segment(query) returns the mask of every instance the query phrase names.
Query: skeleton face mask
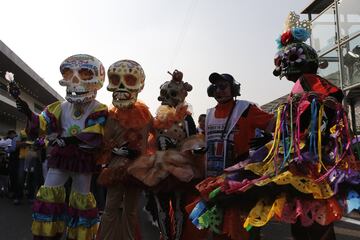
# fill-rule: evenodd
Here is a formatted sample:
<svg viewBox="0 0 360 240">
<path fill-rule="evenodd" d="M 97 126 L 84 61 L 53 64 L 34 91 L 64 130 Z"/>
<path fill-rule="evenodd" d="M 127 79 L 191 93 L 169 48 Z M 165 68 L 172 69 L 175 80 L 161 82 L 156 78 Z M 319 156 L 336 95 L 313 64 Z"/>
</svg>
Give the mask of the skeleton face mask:
<svg viewBox="0 0 360 240">
<path fill-rule="evenodd" d="M 182 79 L 183 75 L 181 71 L 175 70 L 172 75 L 172 79 L 170 81 L 166 81 L 165 83 L 160 86 L 160 95 L 158 98 L 162 105 L 168 105 L 174 107 L 178 106 L 179 104 L 183 103 L 188 93 L 186 93 L 192 91 L 192 87 L 189 83 L 181 81 L 183 80 Z"/>
<path fill-rule="evenodd" d="M 304 43 L 293 43 L 288 45 L 279 51 L 276 55 L 274 59 L 275 69 L 272 73 L 276 76 L 279 76 L 281 79 L 284 75 L 288 80 L 296 81 L 299 75 L 306 73 L 316 73 L 318 66 L 318 59 L 316 51 L 308 45 Z"/>
<path fill-rule="evenodd" d="M 97 91 L 102 88 L 105 78 L 105 72 L 104 68 L 102 64 L 99 60 L 92 56 L 84 54 L 79 54 L 71 56 L 64 60 L 60 66 L 60 71 L 63 77 L 64 78 L 58 82 L 62 86 L 66 86 L 66 95 L 65 99 L 71 103 L 86 103 L 91 101 L 95 99 Z"/>
<path fill-rule="evenodd" d="M 113 92 L 113 100 L 112 102 L 115 107 L 120 108 L 130 107 L 136 102 L 138 93 L 142 90 L 144 86 L 145 76 L 144 72 L 140 64 L 134 61 L 130 60 L 121 60 L 114 63 L 109 67 L 108 72 L 109 84 L 107 88 L 108 91 Z"/>
</svg>

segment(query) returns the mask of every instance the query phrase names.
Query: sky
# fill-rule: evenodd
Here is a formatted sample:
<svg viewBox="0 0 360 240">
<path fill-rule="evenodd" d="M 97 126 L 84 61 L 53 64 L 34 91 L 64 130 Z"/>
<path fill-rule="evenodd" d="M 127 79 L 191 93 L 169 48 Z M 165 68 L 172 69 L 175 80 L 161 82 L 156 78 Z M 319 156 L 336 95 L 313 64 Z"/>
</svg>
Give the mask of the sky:
<svg viewBox="0 0 360 240">
<path fill-rule="evenodd" d="M 276 52 L 275 39 L 282 33 L 285 20 L 290 11 L 300 12 L 313 1 L 311 0 L 137 0 L 64 0 L 60 1 L 50 0 L 16 0 L 6 1 L 2 0 L 1 5 L 1 40 L 54 89 L 62 96 L 65 96 L 65 87 L 60 86 L 58 82 L 61 78 L 59 67 L 62 61 L 69 56 L 81 53 L 93 55 L 103 63 L 106 69 L 113 63 L 122 59 L 130 59 L 139 62 L 146 73 L 145 86 L 138 98 L 149 106 L 150 110 L 154 115 L 160 103 L 157 99 L 160 85 L 172 77 L 166 72 L 177 69 L 183 72 L 184 76 L 183 80 L 191 84 L 193 89 L 185 100 L 191 105 L 195 122 L 201 113 L 205 113 L 207 109 L 216 105 L 216 100 L 207 96 L 208 78 L 212 72 L 229 73 L 241 84 L 241 95 L 238 99 L 248 100 L 261 105 L 287 94 L 293 85 L 285 79 L 280 80 L 271 74 L 274 68 L 273 59 Z M 107 79 L 103 88 L 98 92 L 97 100 L 110 106 L 112 99 L 112 94 L 106 90 Z M 305 14 L 300 19 L 306 19 Z"/>
</svg>

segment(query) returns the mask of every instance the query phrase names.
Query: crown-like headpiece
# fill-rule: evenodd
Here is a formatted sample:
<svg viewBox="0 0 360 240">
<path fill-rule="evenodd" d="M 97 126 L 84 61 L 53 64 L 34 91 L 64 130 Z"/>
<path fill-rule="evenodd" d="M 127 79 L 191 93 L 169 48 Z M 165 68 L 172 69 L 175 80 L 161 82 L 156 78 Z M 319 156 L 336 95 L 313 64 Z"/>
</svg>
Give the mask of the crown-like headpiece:
<svg viewBox="0 0 360 240">
<path fill-rule="evenodd" d="M 288 16 L 285 22 L 285 25 L 284 32 L 290 29 L 295 28 L 303 28 L 310 32 L 311 32 L 311 22 L 308 20 L 306 20 L 300 21 L 300 16 L 298 15 L 293 11 L 291 11 Z"/>
<path fill-rule="evenodd" d="M 300 21 L 300 16 L 295 13 L 296 12 L 291 11 L 288 16 L 285 22 L 284 30 L 280 37 L 276 40 L 278 44 L 278 48 L 282 48 L 291 43 L 298 42 L 304 42 L 310 37 L 311 31 L 311 21 L 307 20 Z"/>
</svg>

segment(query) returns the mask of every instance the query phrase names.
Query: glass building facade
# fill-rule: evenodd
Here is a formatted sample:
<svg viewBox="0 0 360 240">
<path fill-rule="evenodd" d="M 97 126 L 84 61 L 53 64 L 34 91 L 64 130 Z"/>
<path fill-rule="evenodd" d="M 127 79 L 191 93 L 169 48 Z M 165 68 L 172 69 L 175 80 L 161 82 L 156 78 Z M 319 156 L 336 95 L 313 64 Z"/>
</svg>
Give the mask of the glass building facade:
<svg viewBox="0 0 360 240">
<path fill-rule="evenodd" d="M 346 97 L 344 103 L 348 106 L 350 123 L 353 129 L 356 134 L 360 134 L 360 4 L 359 0 L 315 0 L 306 8 L 301 13 L 307 14 L 312 23 L 312 34 L 310 43 L 317 52 L 319 56 L 320 64 L 319 75 L 331 81 L 343 90 Z"/>
</svg>

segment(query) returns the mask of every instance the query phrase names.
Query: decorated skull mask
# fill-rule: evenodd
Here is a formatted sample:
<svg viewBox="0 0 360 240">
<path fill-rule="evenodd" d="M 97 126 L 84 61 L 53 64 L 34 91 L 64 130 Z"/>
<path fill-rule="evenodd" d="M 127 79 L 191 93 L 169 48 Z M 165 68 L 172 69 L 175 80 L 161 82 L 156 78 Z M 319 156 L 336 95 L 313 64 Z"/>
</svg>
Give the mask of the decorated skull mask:
<svg viewBox="0 0 360 240">
<path fill-rule="evenodd" d="M 71 103 L 86 103 L 91 101 L 95 99 L 97 91 L 102 88 L 105 78 L 105 71 L 104 67 L 100 61 L 96 58 L 92 56 L 84 54 L 78 54 L 69 57 L 63 61 L 60 67 L 60 71 L 63 77 L 64 78 L 58 82 L 62 86 L 66 86 L 66 95 L 65 99 Z"/>
<path fill-rule="evenodd" d="M 274 59 L 275 69 L 272 73 L 276 76 L 279 76 L 281 79 L 284 75 L 288 80 L 296 81 L 298 76 L 305 73 L 316 73 L 319 64 L 317 54 L 315 50 L 310 46 L 304 43 L 293 43 L 288 45 L 279 51 L 276 55 Z"/>
<path fill-rule="evenodd" d="M 108 91 L 113 92 L 113 100 L 112 102 L 115 107 L 120 108 L 130 107 L 136 102 L 138 94 L 144 87 L 145 75 L 143 70 L 140 64 L 132 60 L 121 60 L 114 63 L 109 67 L 108 72 L 109 84 L 107 88 Z"/>
<path fill-rule="evenodd" d="M 181 71 L 175 70 L 172 75 L 172 79 L 169 81 L 167 81 L 160 86 L 160 95 L 158 98 L 162 105 L 166 105 L 170 106 L 175 107 L 184 102 L 185 99 L 188 93 L 192 90 L 192 86 L 188 83 L 182 81 L 183 75 Z"/>
<path fill-rule="evenodd" d="M 281 78 L 284 76 L 291 81 L 296 81 L 302 74 L 307 73 L 316 74 L 319 62 L 316 51 L 305 42 L 310 38 L 311 32 L 311 22 L 308 20 L 300 20 L 300 16 L 294 12 L 290 12 L 285 22 L 284 30 L 283 32 L 276 41 L 279 50 L 274 59 L 275 69 L 272 74 Z"/>
</svg>

